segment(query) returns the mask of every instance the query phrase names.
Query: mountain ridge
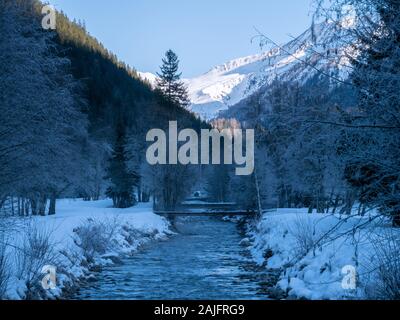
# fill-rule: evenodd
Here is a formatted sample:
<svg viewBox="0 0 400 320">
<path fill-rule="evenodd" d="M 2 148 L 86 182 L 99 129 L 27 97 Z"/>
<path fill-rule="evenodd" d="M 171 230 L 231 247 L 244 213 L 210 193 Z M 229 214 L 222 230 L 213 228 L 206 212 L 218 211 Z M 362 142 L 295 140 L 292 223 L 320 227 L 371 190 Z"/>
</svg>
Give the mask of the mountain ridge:
<svg viewBox="0 0 400 320">
<path fill-rule="evenodd" d="M 312 26 L 300 35 L 282 46 L 274 46 L 269 50 L 256 54 L 238 58 L 212 68 L 207 72 L 197 77 L 183 80 L 187 86 L 191 103 L 190 110 L 205 120 L 211 120 L 217 118 L 219 114 L 242 101 L 273 81 L 278 78 L 287 81 L 295 81 L 302 82 L 319 72 L 329 75 L 340 77 L 346 77 L 346 71 L 344 67 L 348 64 L 343 53 L 348 48 L 343 48 L 339 42 L 331 41 L 334 35 L 341 37 L 345 28 L 327 22 Z M 154 85 L 156 76 L 145 73 L 138 73 L 142 78 L 146 79 Z"/>
</svg>

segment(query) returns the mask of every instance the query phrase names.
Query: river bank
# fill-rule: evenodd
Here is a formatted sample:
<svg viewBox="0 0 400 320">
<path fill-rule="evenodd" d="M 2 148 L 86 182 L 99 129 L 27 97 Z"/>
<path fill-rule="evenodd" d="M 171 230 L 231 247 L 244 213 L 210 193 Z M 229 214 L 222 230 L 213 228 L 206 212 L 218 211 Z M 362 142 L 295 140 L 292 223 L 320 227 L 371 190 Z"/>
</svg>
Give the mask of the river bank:
<svg viewBox="0 0 400 320">
<path fill-rule="evenodd" d="M 169 222 L 165 219 L 152 213 L 151 205 L 140 205 L 136 207 L 122 210 L 112 208 L 112 202 L 108 200 L 92 202 L 86 202 L 79 200 L 61 200 L 58 206 L 58 214 L 51 217 L 36 217 L 28 219 L 9 219 L 3 221 L 7 226 L 8 230 L 3 241 L 6 257 L 10 257 L 5 263 L 7 268 L 10 272 L 5 279 L 6 286 L 3 298 L 15 300 L 32 299 L 58 299 L 67 298 L 72 294 L 84 283 L 93 281 L 95 272 L 111 265 L 119 264 L 123 257 L 135 254 L 144 245 L 152 242 L 165 240 L 172 235 Z M 43 289 L 42 280 L 47 273 L 41 273 L 46 266 L 55 266 L 56 286 L 47 290 Z"/>
<path fill-rule="evenodd" d="M 224 221 L 217 217 L 180 217 L 175 221 L 176 233 L 166 241 L 147 245 L 135 255 L 125 258 L 120 265 L 105 267 L 95 280 L 82 287 L 72 299 L 100 299 L 135 300 L 139 299 L 150 300 L 202 299 L 211 300 L 240 300 L 269 299 L 266 288 L 271 275 L 254 264 L 247 249 L 243 245 L 243 237 L 236 223 Z"/>
<path fill-rule="evenodd" d="M 172 224 L 165 219 L 152 213 L 151 206 L 145 205 L 123 210 L 113 209 L 110 201 L 85 202 L 80 200 L 64 200 L 59 202 L 59 213 L 53 217 L 35 217 L 31 219 L 7 219 L 8 237 L 2 241 L 6 243 L 7 269 L 12 271 L 7 278 L 7 287 L 4 298 L 17 300 L 26 299 L 232 299 L 364 299 L 384 296 L 384 273 L 391 265 L 383 260 L 392 253 L 386 250 L 399 248 L 399 230 L 392 228 L 389 221 L 378 217 L 374 211 L 362 217 L 355 214 L 351 216 L 308 214 L 306 209 L 280 209 L 275 212 L 265 213 L 261 220 L 256 222 L 245 218 L 182 217 Z M 56 287 L 47 291 L 42 288 L 42 266 L 56 266 Z"/>
<path fill-rule="evenodd" d="M 352 215 L 318 214 L 308 214 L 308 209 L 280 209 L 274 212 L 268 212 L 264 214 L 261 220 L 256 223 L 247 223 L 246 232 L 248 239 L 248 245 L 252 258 L 260 267 L 277 272 L 278 278 L 274 290 L 278 292 L 283 292 L 287 299 L 331 300 L 376 299 L 386 299 L 395 298 L 396 292 L 390 292 L 391 281 L 396 281 L 395 276 L 398 272 L 398 265 L 393 264 L 393 257 L 397 257 L 400 246 L 400 230 L 392 227 L 390 220 L 382 217 L 373 211 L 363 216 L 358 215 L 358 211 L 355 207 Z"/>
</svg>

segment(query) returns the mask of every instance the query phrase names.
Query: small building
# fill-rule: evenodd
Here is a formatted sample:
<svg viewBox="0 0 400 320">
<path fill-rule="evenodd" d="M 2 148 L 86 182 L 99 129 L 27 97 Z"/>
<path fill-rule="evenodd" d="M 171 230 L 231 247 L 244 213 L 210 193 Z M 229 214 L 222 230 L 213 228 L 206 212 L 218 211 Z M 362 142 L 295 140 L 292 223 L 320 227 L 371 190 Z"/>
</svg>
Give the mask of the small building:
<svg viewBox="0 0 400 320">
<path fill-rule="evenodd" d="M 199 201 L 204 202 L 208 202 L 210 199 L 210 197 L 208 193 L 204 191 L 195 191 L 184 201 L 186 202 Z"/>
</svg>

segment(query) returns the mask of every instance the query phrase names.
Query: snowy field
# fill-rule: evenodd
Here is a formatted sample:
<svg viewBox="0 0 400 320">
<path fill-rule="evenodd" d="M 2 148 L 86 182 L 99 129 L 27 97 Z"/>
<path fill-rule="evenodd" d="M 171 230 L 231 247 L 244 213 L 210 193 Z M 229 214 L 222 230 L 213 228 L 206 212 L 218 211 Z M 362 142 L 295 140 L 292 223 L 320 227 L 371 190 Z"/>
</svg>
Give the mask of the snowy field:
<svg viewBox="0 0 400 320">
<path fill-rule="evenodd" d="M 44 298 L 57 298 L 74 288 L 80 281 L 89 279 L 93 276 L 89 271 L 105 265 L 117 263 L 122 255 L 131 254 L 138 250 L 140 246 L 151 241 L 166 239 L 170 235 L 169 224 L 165 219 L 152 213 L 151 205 L 140 205 L 136 207 L 127 209 L 112 209 L 112 201 L 107 200 L 94 202 L 86 202 L 79 200 L 62 200 L 57 203 L 58 208 L 56 216 L 36 217 L 28 219 L 3 219 L 2 226 L 7 228 L 7 237 L 0 242 L 6 245 L 5 264 L 7 272 L 4 296 L 8 299 Z M 45 276 L 41 272 L 45 265 L 56 266 L 57 288 L 43 291 L 40 280 Z"/>
<path fill-rule="evenodd" d="M 398 255 L 400 234 L 398 230 L 392 228 L 390 222 L 373 214 L 362 217 L 356 215 L 346 216 L 327 214 L 308 214 L 306 209 L 280 209 L 275 212 L 265 213 L 261 222 L 250 228 L 249 234 L 252 240 L 251 252 L 257 263 L 271 269 L 281 269 L 281 275 L 277 287 L 285 292 L 289 298 L 297 299 L 301 298 L 317 300 L 328 299 L 389 299 L 396 296 L 399 292 L 390 292 L 391 281 L 396 282 L 396 275 L 400 270 L 397 255 Z"/>
</svg>

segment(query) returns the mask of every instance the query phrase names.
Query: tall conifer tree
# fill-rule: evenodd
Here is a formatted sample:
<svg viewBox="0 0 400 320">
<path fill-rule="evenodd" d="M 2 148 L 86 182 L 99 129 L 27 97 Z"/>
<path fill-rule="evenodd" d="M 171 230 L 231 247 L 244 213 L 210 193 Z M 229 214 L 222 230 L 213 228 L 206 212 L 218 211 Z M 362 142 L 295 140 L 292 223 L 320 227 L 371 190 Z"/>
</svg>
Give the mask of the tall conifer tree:
<svg viewBox="0 0 400 320">
<path fill-rule="evenodd" d="M 121 123 L 117 128 L 117 135 L 112 155 L 107 170 L 107 177 L 110 181 L 110 185 L 106 193 L 113 201 L 115 208 L 128 208 L 136 204 L 136 199 L 134 195 L 134 187 L 137 186 L 139 179 L 138 175 L 134 172 L 128 169 L 127 162 L 125 136 L 125 131 L 124 127 Z"/>
<path fill-rule="evenodd" d="M 187 89 L 184 84 L 181 80 L 181 73 L 179 73 L 179 61 L 178 57 L 172 50 L 168 50 L 162 60 L 161 73 L 156 74 L 158 75 L 157 85 L 158 89 L 169 104 L 176 106 L 188 107 L 189 103 Z"/>
</svg>

